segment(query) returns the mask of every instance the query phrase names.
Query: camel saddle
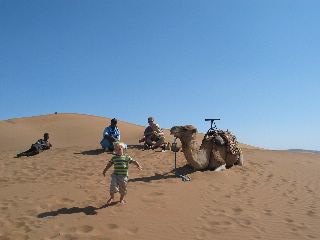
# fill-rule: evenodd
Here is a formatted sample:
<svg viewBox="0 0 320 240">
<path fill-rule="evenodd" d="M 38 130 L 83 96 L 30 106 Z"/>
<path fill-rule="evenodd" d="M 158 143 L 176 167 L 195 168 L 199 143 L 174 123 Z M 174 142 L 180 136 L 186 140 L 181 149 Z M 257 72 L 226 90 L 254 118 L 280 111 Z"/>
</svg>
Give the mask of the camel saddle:
<svg viewBox="0 0 320 240">
<path fill-rule="evenodd" d="M 202 142 L 208 142 L 206 141 L 212 142 L 219 146 L 225 145 L 227 146 L 227 150 L 229 153 L 234 155 L 239 154 L 240 150 L 239 144 L 234 134 L 233 134 L 229 131 L 217 130 L 213 130 L 215 131 L 211 131 L 206 134 L 205 134 L 204 138 Z"/>
</svg>

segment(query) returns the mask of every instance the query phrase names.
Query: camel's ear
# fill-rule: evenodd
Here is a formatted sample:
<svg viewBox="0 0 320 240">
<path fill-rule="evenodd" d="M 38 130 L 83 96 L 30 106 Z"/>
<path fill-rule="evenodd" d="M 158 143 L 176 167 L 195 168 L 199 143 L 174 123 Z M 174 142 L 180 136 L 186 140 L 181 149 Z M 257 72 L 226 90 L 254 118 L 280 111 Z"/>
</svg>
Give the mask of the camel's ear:
<svg viewBox="0 0 320 240">
<path fill-rule="evenodd" d="M 193 133 L 197 133 L 197 129 L 193 129 L 192 132 Z"/>
</svg>

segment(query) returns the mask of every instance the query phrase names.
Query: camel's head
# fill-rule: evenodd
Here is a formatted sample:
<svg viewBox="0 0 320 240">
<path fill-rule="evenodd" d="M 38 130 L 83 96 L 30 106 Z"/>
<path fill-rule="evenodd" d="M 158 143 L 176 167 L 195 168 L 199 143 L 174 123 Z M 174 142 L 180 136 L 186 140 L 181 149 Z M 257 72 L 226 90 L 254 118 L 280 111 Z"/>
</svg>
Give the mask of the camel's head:
<svg viewBox="0 0 320 240">
<path fill-rule="evenodd" d="M 174 137 L 179 138 L 179 139 L 188 137 L 188 138 L 192 137 L 191 138 L 195 137 L 196 132 L 197 134 L 197 129 L 191 125 L 187 125 L 183 126 L 175 126 L 171 128 L 170 132 Z"/>
</svg>

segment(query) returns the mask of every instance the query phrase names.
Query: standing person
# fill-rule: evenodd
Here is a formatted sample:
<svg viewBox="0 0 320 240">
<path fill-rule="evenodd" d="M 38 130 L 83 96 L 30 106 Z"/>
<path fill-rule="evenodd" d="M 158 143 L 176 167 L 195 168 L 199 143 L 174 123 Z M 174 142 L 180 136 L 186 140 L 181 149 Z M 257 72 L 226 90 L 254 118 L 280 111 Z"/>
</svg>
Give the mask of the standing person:
<svg viewBox="0 0 320 240">
<path fill-rule="evenodd" d="M 145 129 L 143 138 L 138 141 L 141 142 L 145 142 L 143 146 L 147 149 L 155 149 L 162 146 L 165 142 L 165 139 L 163 131 L 157 123 L 155 123 L 155 119 L 153 117 L 149 117 L 148 120 L 148 122 L 149 126 Z"/>
<path fill-rule="evenodd" d="M 103 138 L 100 143 L 101 147 L 106 151 L 113 151 L 114 147 L 113 148 L 113 143 L 117 141 L 120 141 L 120 131 L 118 127 L 117 126 L 117 119 L 113 118 L 111 121 L 111 122 L 110 126 L 106 127 L 103 132 Z"/>
<path fill-rule="evenodd" d="M 38 140 L 33 144 L 31 146 L 29 150 L 19 153 L 18 153 L 16 157 L 18 158 L 22 156 L 34 156 L 34 155 L 38 154 L 44 150 L 50 149 L 52 146 L 50 142 L 48 141 L 49 139 L 49 135 L 48 133 L 44 133 L 43 138 Z"/>
<path fill-rule="evenodd" d="M 110 197 L 107 202 L 107 204 L 110 204 L 114 199 L 114 194 L 118 192 L 120 193 L 120 202 L 121 204 L 125 204 L 125 202 L 124 198 L 127 193 L 128 175 L 128 168 L 130 163 L 132 163 L 137 166 L 138 170 L 142 170 L 142 169 L 139 163 L 131 158 L 130 156 L 124 154 L 125 144 L 120 142 L 115 142 L 114 144 L 114 148 L 115 154 L 107 164 L 104 170 L 103 171 L 103 175 L 105 176 L 107 170 L 113 165 L 114 165 L 114 171 L 112 175 L 111 174 L 110 193 Z"/>
</svg>

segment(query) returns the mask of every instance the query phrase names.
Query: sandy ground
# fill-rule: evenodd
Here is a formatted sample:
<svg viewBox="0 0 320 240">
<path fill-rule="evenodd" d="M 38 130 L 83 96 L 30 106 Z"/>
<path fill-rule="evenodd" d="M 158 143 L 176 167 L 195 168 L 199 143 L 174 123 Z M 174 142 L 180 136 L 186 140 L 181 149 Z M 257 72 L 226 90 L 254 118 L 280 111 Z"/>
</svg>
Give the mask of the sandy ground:
<svg viewBox="0 0 320 240">
<path fill-rule="evenodd" d="M 165 239 L 310 239 L 320 239 L 320 183 L 319 178 L 320 154 L 263 150 L 251 148 L 244 148 L 245 166 L 232 168 L 221 172 L 204 171 L 193 172 L 187 167 L 183 152 L 177 153 L 177 166 L 180 171 L 188 174 L 192 181 L 184 182 L 172 172 L 174 165 L 174 152 L 143 151 L 135 145 L 144 127 L 120 122 L 121 131 L 131 134 L 122 138 L 130 144 L 127 153 L 142 164 L 143 170 L 139 171 L 134 165 L 129 166 L 130 179 L 126 204 L 122 205 L 117 202 L 110 206 L 106 205 L 110 180 L 111 169 L 104 178 L 101 171 L 112 155 L 98 150 L 101 132 L 109 119 L 84 115 L 60 114 L 30 118 L 18 119 L 0 122 L 0 240 L 9 239 Z M 40 137 L 43 131 L 48 131 L 51 135 L 52 149 L 31 157 L 14 158 L 16 153 L 27 149 L 32 142 Z M 71 135 L 76 139 L 70 143 Z"/>
</svg>

